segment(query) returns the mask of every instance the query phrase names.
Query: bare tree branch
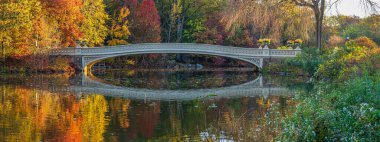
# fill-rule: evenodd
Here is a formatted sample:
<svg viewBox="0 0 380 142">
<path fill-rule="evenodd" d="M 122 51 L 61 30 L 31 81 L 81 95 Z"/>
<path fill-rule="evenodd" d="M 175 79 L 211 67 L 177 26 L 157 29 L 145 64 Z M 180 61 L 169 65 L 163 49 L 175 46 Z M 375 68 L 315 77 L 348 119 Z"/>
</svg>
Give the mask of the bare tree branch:
<svg viewBox="0 0 380 142">
<path fill-rule="evenodd" d="M 375 2 L 375 0 L 361 0 L 361 4 L 363 5 L 365 10 L 366 10 L 367 13 L 369 11 L 366 9 L 371 9 L 372 12 L 377 13 L 378 13 L 380 8 L 379 3 L 380 2 Z"/>
</svg>

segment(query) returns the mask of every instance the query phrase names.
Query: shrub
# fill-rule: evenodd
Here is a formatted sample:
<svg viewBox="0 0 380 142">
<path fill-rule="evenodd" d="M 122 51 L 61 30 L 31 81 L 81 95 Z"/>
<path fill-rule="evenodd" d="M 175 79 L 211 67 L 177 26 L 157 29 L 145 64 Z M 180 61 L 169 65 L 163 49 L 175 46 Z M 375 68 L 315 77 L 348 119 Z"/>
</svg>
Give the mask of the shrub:
<svg viewBox="0 0 380 142">
<path fill-rule="evenodd" d="M 317 70 L 320 64 L 324 61 L 323 56 L 319 53 L 318 48 L 305 48 L 301 51 L 303 52 L 300 54 L 295 58 L 291 58 L 286 60 L 286 64 L 291 68 L 299 68 L 305 71 L 309 76 L 313 76 L 314 74 Z"/>
<path fill-rule="evenodd" d="M 295 113 L 283 121 L 282 132 L 278 137 L 279 141 L 380 141 L 380 106 L 378 105 L 380 102 L 380 82 L 377 80 L 372 80 L 367 77 L 365 78 L 357 78 L 339 85 L 330 85 L 324 82 L 319 83 L 311 94 L 303 94 L 297 95 L 296 100 L 300 102 L 296 109 Z M 378 76 L 374 78 L 380 78 L 380 76 Z"/>
<path fill-rule="evenodd" d="M 356 76 L 363 76 L 363 70 L 368 69 L 370 75 L 377 71 L 376 70 L 380 69 L 378 63 L 380 61 L 379 52 L 379 48 L 373 48 L 373 49 L 365 47 L 360 46 L 356 46 L 355 44 L 348 43 L 346 48 L 335 48 L 332 53 L 327 56 L 326 60 L 327 61 L 320 65 L 315 75 L 316 78 L 320 80 L 339 82 L 344 81 Z"/>
<path fill-rule="evenodd" d="M 346 43 L 346 46 L 362 46 L 367 47 L 371 49 L 376 48 L 378 48 L 378 46 L 374 41 L 367 37 L 359 37 L 359 38 L 352 40 Z"/>
</svg>

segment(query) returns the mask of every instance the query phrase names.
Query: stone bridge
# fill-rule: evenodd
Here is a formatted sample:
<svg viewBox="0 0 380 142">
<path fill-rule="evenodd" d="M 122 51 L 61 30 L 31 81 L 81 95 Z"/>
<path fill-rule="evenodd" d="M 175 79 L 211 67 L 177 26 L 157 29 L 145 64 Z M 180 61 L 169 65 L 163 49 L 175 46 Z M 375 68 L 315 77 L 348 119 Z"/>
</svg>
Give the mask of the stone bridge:
<svg viewBox="0 0 380 142">
<path fill-rule="evenodd" d="M 184 53 L 195 54 L 212 55 L 231 58 L 240 60 L 248 62 L 260 68 L 264 67 L 263 58 L 277 58 L 294 57 L 298 54 L 301 53 L 301 49 L 297 48 L 297 49 L 284 50 L 270 49 L 266 46 L 263 48 L 247 48 L 224 46 L 204 44 L 186 43 L 145 43 L 143 44 L 134 44 L 114 46 L 110 46 L 90 48 L 81 48 L 80 46 L 75 48 L 71 48 L 53 49 L 49 54 L 52 56 L 71 56 L 75 57 L 74 62 L 79 69 L 86 71 L 93 65 L 97 62 L 107 58 L 115 57 L 120 56 L 140 54 L 161 53 Z"/>
</svg>

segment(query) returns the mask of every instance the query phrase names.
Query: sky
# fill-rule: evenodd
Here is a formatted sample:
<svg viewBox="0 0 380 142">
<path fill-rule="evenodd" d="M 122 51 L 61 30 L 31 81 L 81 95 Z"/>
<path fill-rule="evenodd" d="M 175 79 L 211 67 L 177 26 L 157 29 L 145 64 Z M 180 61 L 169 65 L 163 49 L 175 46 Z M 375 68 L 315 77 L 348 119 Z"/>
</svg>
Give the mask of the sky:
<svg viewBox="0 0 380 142">
<path fill-rule="evenodd" d="M 342 15 L 346 15 L 350 16 L 355 15 L 361 17 L 365 17 L 369 16 L 372 13 L 369 8 L 367 11 L 367 12 L 361 4 L 360 0 L 340 0 L 342 1 L 337 4 L 337 7 L 335 6 L 330 9 L 328 9 L 326 14 L 329 16 L 333 15 L 337 15 L 338 13 Z M 374 1 L 379 3 L 380 5 L 380 0 L 374 0 Z"/>
</svg>

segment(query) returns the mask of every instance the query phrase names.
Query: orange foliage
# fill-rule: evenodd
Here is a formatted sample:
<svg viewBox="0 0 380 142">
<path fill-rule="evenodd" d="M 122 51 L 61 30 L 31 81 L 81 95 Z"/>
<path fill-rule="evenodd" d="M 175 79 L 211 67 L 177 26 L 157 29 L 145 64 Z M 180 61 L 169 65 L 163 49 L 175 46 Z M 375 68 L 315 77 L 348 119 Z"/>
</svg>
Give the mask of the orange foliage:
<svg viewBox="0 0 380 142">
<path fill-rule="evenodd" d="M 343 45 L 345 41 L 342 37 L 334 35 L 334 36 L 329 37 L 328 43 L 328 47 L 333 47 Z"/>
<path fill-rule="evenodd" d="M 59 30 L 62 32 L 62 37 L 61 35 L 62 42 L 61 44 L 66 47 L 69 46 L 75 46 L 76 44 L 76 40 L 81 38 L 84 34 L 80 31 L 79 26 L 84 19 L 84 15 L 82 14 L 80 10 L 83 5 L 82 1 L 80 0 L 42 0 L 42 2 L 47 11 L 50 15 L 51 18 L 58 23 Z"/>
</svg>

